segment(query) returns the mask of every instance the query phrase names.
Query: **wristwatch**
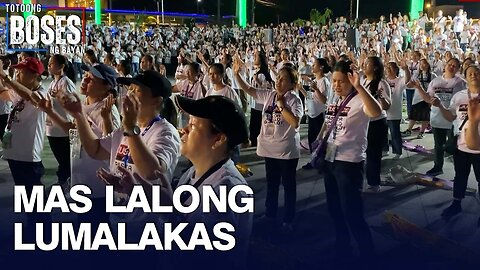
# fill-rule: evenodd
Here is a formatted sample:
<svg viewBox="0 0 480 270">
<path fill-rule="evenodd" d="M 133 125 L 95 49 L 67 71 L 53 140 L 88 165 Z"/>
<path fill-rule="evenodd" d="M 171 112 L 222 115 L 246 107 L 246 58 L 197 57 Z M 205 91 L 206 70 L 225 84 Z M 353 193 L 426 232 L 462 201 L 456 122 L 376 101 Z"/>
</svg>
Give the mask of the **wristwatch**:
<svg viewBox="0 0 480 270">
<path fill-rule="evenodd" d="M 126 136 L 135 136 L 140 134 L 140 128 L 136 125 L 135 125 L 132 130 L 128 130 L 123 132 L 123 135 Z"/>
</svg>

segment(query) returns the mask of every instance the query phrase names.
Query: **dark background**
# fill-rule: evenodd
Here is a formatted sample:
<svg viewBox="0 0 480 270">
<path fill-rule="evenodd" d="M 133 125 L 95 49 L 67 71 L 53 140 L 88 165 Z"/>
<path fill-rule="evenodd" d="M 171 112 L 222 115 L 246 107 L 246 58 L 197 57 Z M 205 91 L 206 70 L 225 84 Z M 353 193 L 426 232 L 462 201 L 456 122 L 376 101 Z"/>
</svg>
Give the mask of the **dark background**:
<svg viewBox="0 0 480 270">
<path fill-rule="evenodd" d="M 348 16 L 349 12 L 350 0 L 269 0 L 278 4 L 279 8 L 266 7 L 256 3 L 255 21 L 260 24 L 270 23 L 271 22 L 276 23 L 278 18 L 279 22 L 292 21 L 298 18 L 308 19 L 310 10 L 314 8 L 320 11 L 327 7 L 333 10 L 333 17 Z M 360 9 L 359 13 L 361 18 L 377 18 L 382 14 L 387 16 L 391 13 L 397 14 L 399 11 L 403 14 L 409 11 L 410 5 L 410 0 L 360 0 Z M 114 8 L 123 9 L 130 9 L 156 11 L 158 6 L 154 0 L 137 0 L 133 1 L 117 0 L 111 0 Z M 164 8 L 166 12 L 180 12 L 197 13 L 197 4 L 196 0 L 164 0 Z M 437 0 L 437 5 L 464 5 L 470 17 L 480 17 L 480 3 L 461 3 L 457 0 Z M 200 6 L 200 13 L 215 15 L 217 14 L 217 0 L 202 0 Z M 235 14 L 235 0 L 221 0 L 221 12 L 222 16 Z M 248 18 L 249 22 L 251 18 L 251 0 L 248 0 Z M 431 2 L 426 0 L 425 3 Z M 355 15 L 355 7 L 353 12 Z M 354 4 L 357 1 L 353 0 Z"/>
</svg>

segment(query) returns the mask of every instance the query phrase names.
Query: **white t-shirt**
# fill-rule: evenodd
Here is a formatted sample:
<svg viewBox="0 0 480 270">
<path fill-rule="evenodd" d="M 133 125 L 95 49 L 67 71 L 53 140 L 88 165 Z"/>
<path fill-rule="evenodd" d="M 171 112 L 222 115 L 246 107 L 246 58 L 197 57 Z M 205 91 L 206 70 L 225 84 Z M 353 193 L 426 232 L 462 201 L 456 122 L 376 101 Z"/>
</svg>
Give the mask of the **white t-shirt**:
<svg viewBox="0 0 480 270">
<path fill-rule="evenodd" d="M 326 108 L 326 104 L 325 104 L 319 101 L 315 93 L 311 88 L 310 91 L 307 92 L 307 96 L 305 98 L 305 112 L 309 117 L 314 118 L 321 114 L 325 112 Z M 315 81 L 320 92 L 328 98 L 330 96 L 331 88 L 330 83 L 326 77 L 325 77 Z"/>
<path fill-rule="evenodd" d="M 388 111 L 387 109 L 387 120 L 401 120 L 402 118 L 402 109 L 403 93 L 406 88 L 405 79 L 404 77 L 398 77 L 392 80 L 391 80 L 387 78 L 386 80 L 390 87 L 392 92 L 391 99 L 391 105 L 389 109 Z"/>
<path fill-rule="evenodd" d="M 179 64 L 177 67 L 175 74 L 175 77 L 179 75 L 186 75 L 186 66 L 182 65 L 184 64 Z M 176 79 L 176 83 L 178 83 L 184 79 Z"/>
<path fill-rule="evenodd" d="M 441 60 L 433 60 L 431 65 L 433 73 L 438 77 L 438 76 L 442 76 L 442 75 L 444 71 L 444 65 L 445 65 L 443 61 Z"/>
<path fill-rule="evenodd" d="M 46 114 L 32 105 L 32 103 L 25 101 L 17 94 L 13 90 L 9 90 L 9 94 L 14 105 L 14 108 L 9 116 L 14 118 L 9 120 L 11 126 L 10 131 L 12 135 L 11 138 L 11 147 L 4 149 L 3 156 L 4 159 L 10 159 L 18 161 L 33 162 L 40 162 L 44 143 L 45 127 Z M 44 99 L 47 95 L 47 90 L 41 86 L 37 91 Z M 7 131 L 9 129 L 8 125 L 6 129 Z"/>
<path fill-rule="evenodd" d="M 71 181 L 72 185 L 82 184 L 89 186 L 92 191 L 91 198 L 100 198 L 105 197 L 105 183 L 96 176 L 96 171 L 101 168 L 109 169 L 109 161 L 105 160 L 98 160 L 92 159 L 81 145 L 81 144 L 77 129 L 70 129 L 69 135 L 70 139 L 71 172 Z M 101 114 L 101 110 L 104 104 L 105 100 L 103 100 L 96 103 L 87 105 L 88 104 L 83 104 L 83 111 L 95 135 L 100 138 L 103 137 L 103 130 L 104 122 Z M 112 108 L 112 121 L 114 131 L 120 127 L 120 115 L 115 104 Z"/>
<path fill-rule="evenodd" d="M 225 254 L 232 263 L 238 264 L 239 259 L 246 258 L 252 226 L 253 213 L 248 213 L 237 214 L 227 207 L 227 213 L 219 213 L 215 207 L 212 207 L 210 213 L 204 213 L 200 207 L 192 213 L 185 215 L 186 221 L 191 224 L 199 223 L 203 223 L 210 232 L 216 223 L 223 222 L 227 222 L 233 225 L 235 228 L 234 236 L 237 241 L 233 253 L 229 252 Z M 203 194 L 203 187 L 208 186 L 212 187 L 218 197 L 220 186 L 226 186 L 228 190 L 238 185 L 248 185 L 246 181 L 236 168 L 232 160 L 228 160 L 223 166 L 205 179 L 198 189 L 200 194 Z M 188 171 L 183 174 L 179 181 L 178 186 L 188 184 L 192 185 L 195 183 L 194 176 L 195 168 L 192 166 Z M 239 193 L 236 198 L 237 204 L 241 206 L 241 200 L 252 196 L 245 193 Z M 186 205 L 191 204 L 191 197 L 186 201 Z M 202 199 L 202 195 L 200 195 L 200 205 L 203 205 Z M 198 178 L 201 176 L 195 176 Z"/>
<path fill-rule="evenodd" d="M 429 81 L 426 74 L 423 73 L 414 79 L 418 79 L 420 82 L 424 90 L 425 90 L 426 92 L 429 87 L 430 82 L 437 77 L 436 75 L 432 73 Z M 419 93 L 417 89 L 415 89 L 415 90 L 412 101 L 412 105 L 414 105 L 424 101 L 422 97 Z"/>
<path fill-rule="evenodd" d="M 438 77 L 431 81 L 427 91 L 430 96 L 435 96 L 439 98 L 445 108 L 449 108 L 452 97 L 458 92 L 465 89 L 465 81 L 457 76 L 449 79 L 445 79 L 442 75 L 442 77 Z M 431 109 L 430 122 L 432 127 L 437 128 L 449 129 L 452 127 L 452 123 L 445 119 L 442 114 L 438 107 L 432 106 Z"/>
<path fill-rule="evenodd" d="M 466 23 L 466 17 L 462 15 L 458 15 L 453 18 L 454 23 L 453 30 L 454 28 L 454 32 L 462 32 L 464 28 L 464 24 Z"/>
<path fill-rule="evenodd" d="M 137 51 L 132 52 L 132 63 L 137 63 L 137 65 L 140 61 L 141 54 L 140 52 L 136 50 Z"/>
<path fill-rule="evenodd" d="M 467 147 L 465 139 L 465 129 L 468 126 L 466 122 L 461 132 L 459 129 L 464 121 L 468 114 L 468 107 L 469 99 L 467 89 L 465 89 L 456 93 L 452 98 L 449 109 L 452 114 L 456 115 L 456 118 L 453 123 L 454 129 L 454 134 L 459 136 L 457 141 L 457 145 L 458 149 L 464 152 L 475 154 L 480 154 L 480 151 L 471 150 Z M 471 93 L 471 98 L 477 98 L 478 94 Z M 480 133 L 480 127 L 479 130 Z"/>
<path fill-rule="evenodd" d="M 256 90 L 256 101 L 264 104 L 264 107 L 262 115 L 262 124 L 259 136 L 258 135 L 257 154 L 259 156 L 280 159 L 294 159 L 300 157 L 300 140 L 299 127 L 297 128 L 292 127 L 284 118 L 281 112 L 279 112 L 276 103 L 276 91 L 264 90 Z M 301 118 L 304 114 L 303 107 L 301 100 L 297 93 L 293 90 L 288 92 L 284 96 L 285 106 L 297 117 Z"/>
<path fill-rule="evenodd" d="M 231 84 L 231 87 L 234 89 L 239 89 L 240 87 L 238 85 L 233 72 L 232 68 L 228 67 L 225 69 L 225 73 Z"/>
<path fill-rule="evenodd" d="M 226 85 L 225 86 L 225 87 L 219 90 L 215 90 L 213 86 L 208 90 L 205 96 L 209 96 L 214 95 L 224 96 L 230 99 L 235 102 L 240 106 L 242 106 L 240 99 L 238 95 L 235 90 L 233 90 L 230 86 Z"/>
<path fill-rule="evenodd" d="M 382 96 L 391 100 L 391 90 L 389 85 L 386 81 L 382 79 L 379 83 L 377 93 Z M 382 109 L 381 115 L 377 117 L 371 119 L 371 121 L 374 121 L 382 119 L 387 117 L 387 111 Z M 367 91 L 371 91 L 369 89 L 370 80 L 367 80 L 364 76 L 362 84 Z M 373 97 L 378 100 L 380 99 L 376 96 Z"/>
<path fill-rule="evenodd" d="M 337 146 L 335 160 L 358 163 L 366 159 L 367 138 L 367 134 L 370 118 L 366 115 L 363 101 L 358 94 L 352 98 L 341 113 L 336 123 L 336 126 L 328 139 L 328 143 L 333 143 Z M 337 108 L 340 107 L 341 102 L 338 97 L 335 101 L 329 102 L 327 108 L 325 122 L 328 129 L 332 124 Z"/>
<path fill-rule="evenodd" d="M 62 76 L 58 81 L 53 80 L 49 86 L 48 93 L 52 100 L 53 104 L 53 108 L 59 115 L 68 120 L 71 121 L 72 117 L 66 112 L 60 104 L 57 98 L 61 98 L 63 96 L 67 94 L 74 93 L 76 90 L 75 84 L 66 76 Z M 46 125 L 46 135 L 52 137 L 68 137 L 68 134 L 59 126 L 55 123 L 47 116 Z"/>
<path fill-rule="evenodd" d="M 180 139 L 177 129 L 166 120 L 162 118 L 160 120 L 155 122 L 147 131 L 146 128 L 141 128 L 140 135 L 147 148 L 151 150 L 158 159 L 163 161 L 166 164 L 167 170 L 164 174 L 167 180 L 171 180 L 179 158 Z M 128 138 L 123 135 L 123 128 L 120 128 L 99 140 L 103 148 L 110 152 L 110 171 L 114 173 L 118 173 L 117 167 L 120 166 L 125 167 L 132 172 L 137 172 L 136 169 L 135 162 L 129 154 L 128 145 Z"/>
<path fill-rule="evenodd" d="M 196 100 L 200 99 L 204 97 L 202 92 L 201 81 L 198 80 L 193 83 L 192 83 L 188 80 L 183 80 L 179 82 L 177 86 L 180 91 L 180 94 L 185 97 L 191 98 Z"/>
<path fill-rule="evenodd" d="M 267 90 L 273 91 L 271 83 L 267 81 L 267 80 L 264 74 L 260 73 L 261 74 L 257 74 L 255 80 L 255 74 L 253 77 L 252 75 L 252 80 L 251 84 L 253 88 Z M 256 110 L 261 111 L 263 110 L 264 104 L 257 102 L 252 96 L 248 95 L 247 99 L 249 103 L 250 107 Z"/>
</svg>

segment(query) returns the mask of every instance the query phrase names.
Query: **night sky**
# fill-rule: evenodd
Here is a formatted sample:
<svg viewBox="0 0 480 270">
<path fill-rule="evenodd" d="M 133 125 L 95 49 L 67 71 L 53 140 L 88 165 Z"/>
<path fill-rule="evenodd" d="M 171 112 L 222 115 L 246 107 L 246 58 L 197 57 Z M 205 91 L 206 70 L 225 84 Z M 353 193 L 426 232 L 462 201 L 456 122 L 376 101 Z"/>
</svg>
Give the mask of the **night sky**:
<svg viewBox="0 0 480 270">
<path fill-rule="evenodd" d="M 327 7 L 332 9 L 335 17 L 349 14 L 349 8 L 350 0 L 272 0 L 286 8 L 280 9 L 275 9 L 262 6 L 257 3 L 256 10 L 256 22 L 262 24 L 273 22 L 277 22 L 277 14 L 280 21 L 292 21 L 298 18 L 308 19 L 310 10 L 315 8 L 321 11 Z M 410 0 L 360 0 L 360 17 L 373 18 L 377 18 L 384 13 L 388 18 L 389 13 L 396 13 L 400 11 L 403 13 L 408 12 Z M 154 0 L 136 0 L 132 1 L 118 0 L 112 0 L 114 8 L 125 9 L 130 9 L 156 11 L 157 5 Z M 178 12 L 187 12 L 196 13 L 197 9 L 197 0 L 164 0 L 164 7 L 165 11 Z M 216 6 L 217 0 L 202 0 L 200 7 L 200 13 L 215 15 L 217 11 Z M 222 6 L 222 15 L 233 15 L 235 12 L 235 0 L 221 0 Z M 480 3 L 460 3 L 465 6 L 470 16 L 480 17 Z M 459 4 L 457 0 L 437 0 L 437 5 L 448 4 Z M 251 0 L 248 0 L 249 20 L 250 18 Z M 429 3 L 429 0 L 424 1 Z"/>
</svg>

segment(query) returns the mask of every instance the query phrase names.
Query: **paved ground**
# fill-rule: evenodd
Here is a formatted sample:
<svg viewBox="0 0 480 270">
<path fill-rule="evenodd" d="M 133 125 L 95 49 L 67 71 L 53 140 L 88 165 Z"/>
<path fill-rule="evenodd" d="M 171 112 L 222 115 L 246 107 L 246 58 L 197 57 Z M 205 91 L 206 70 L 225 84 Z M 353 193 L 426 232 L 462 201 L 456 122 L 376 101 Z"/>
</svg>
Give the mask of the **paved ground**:
<svg viewBox="0 0 480 270">
<path fill-rule="evenodd" d="M 463 269 L 469 260 L 479 261 L 480 253 L 478 249 L 480 242 L 480 228 L 477 224 L 480 214 L 479 200 L 474 195 L 468 196 L 463 202 L 463 212 L 447 222 L 441 218 L 441 211 L 449 205 L 452 199 L 451 191 L 415 185 L 396 187 L 383 187 L 382 192 L 374 195 L 364 194 L 367 221 L 371 228 L 378 253 L 378 262 L 384 269 L 401 269 L 406 266 L 425 269 Z M 338 268 L 339 262 L 333 257 L 334 230 L 326 208 L 326 200 L 322 176 L 313 171 L 305 171 L 300 168 L 309 160 L 306 150 L 299 163 L 297 174 L 297 213 L 294 232 L 287 236 L 280 233 L 276 228 L 261 222 L 259 218 L 264 213 L 264 203 L 266 192 L 266 183 L 263 159 L 257 157 L 253 148 L 242 149 L 241 162 L 247 163 L 254 175 L 246 179 L 255 191 L 255 216 L 249 261 L 250 269 L 321 269 Z M 13 215 L 13 183 L 6 161 L 0 160 L 0 226 L 2 246 L 12 244 L 6 242 L 5 228 L 11 227 L 11 220 L 24 220 L 23 215 Z M 414 243 L 400 240 L 395 237 L 390 225 L 386 223 L 385 212 L 395 213 L 419 227 L 429 231 L 438 236 L 452 241 L 446 243 L 435 237 L 414 236 Z M 433 156 L 404 152 L 404 157 L 398 161 L 394 161 L 392 156 L 383 157 L 383 175 L 387 175 L 390 168 L 398 164 L 410 170 L 423 173 L 432 167 Z M 56 163 L 47 142 L 43 156 L 46 174 L 43 180 L 46 185 L 51 185 L 55 180 Z M 453 179 L 454 173 L 451 158 L 447 158 L 442 178 Z M 433 135 L 427 134 L 424 138 L 413 142 L 424 145 L 428 149 L 433 149 Z M 469 180 L 469 187 L 477 189 L 477 183 L 472 171 Z M 183 159 L 177 169 L 177 173 L 186 166 Z M 306 126 L 302 124 L 302 137 L 306 137 Z M 280 206 L 283 206 L 283 192 L 280 192 Z M 416 230 L 411 229 L 411 235 L 415 235 Z M 0 255 L 7 255 L 4 248 Z"/>
</svg>

